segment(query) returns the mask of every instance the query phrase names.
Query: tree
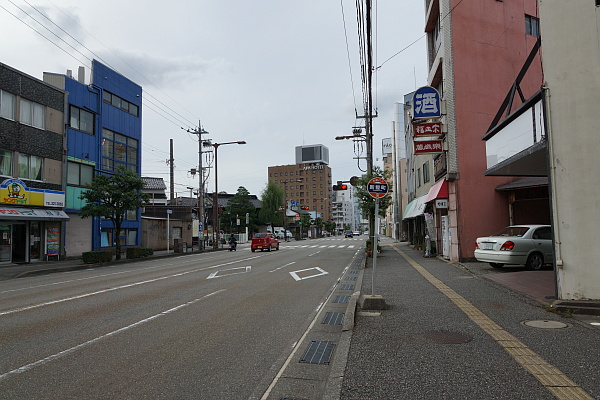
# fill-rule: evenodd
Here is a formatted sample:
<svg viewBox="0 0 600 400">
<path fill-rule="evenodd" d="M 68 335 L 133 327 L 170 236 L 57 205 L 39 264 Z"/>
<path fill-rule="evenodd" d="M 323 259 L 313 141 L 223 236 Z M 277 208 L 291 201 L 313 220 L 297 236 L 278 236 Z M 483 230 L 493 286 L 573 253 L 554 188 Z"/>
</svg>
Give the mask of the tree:
<svg viewBox="0 0 600 400">
<path fill-rule="evenodd" d="M 251 233 L 256 226 L 256 208 L 251 201 L 249 192 L 245 187 L 240 186 L 237 191 L 237 192 L 229 201 L 225 211 L 221 216 L 221 226 L 233 227 L 232 226 L 237 227 L 237 218 L 240 218 L 240 228 L 246 226 L 246 214 L 249 214 L 249 221 L 248 228 Z"/>
<path fill-rule="evenodd" d="M 316 228 L 316 233 L 317 237 L 321 237 L 322 236 L 323 226 L 324 223 L 322 218 L 321 217 L 317 217 L 314 221 L 314 224 Z"/>
<path fill-rule="evenodd" d="M 275 181 L 270 179 L 268 182 L 261 195 L 261 209 L 259 213 L 259 221 L 264 224 L 269 224 L 273 227 L 278 226 L 283 226 L 284 213 L 278 212 L 281 207 L 285 207 L 284 198 L 284 192 L 281 186 L 276 183 Z"/>
<path fill-rule="evenodd" d="M 84 218 L 96 216 L 103 217 L 112 221 L 114 226 L 116 241 L 116 259 L 120 261 L 121 255 L 121 250 L 120 235 L 122 223 L 125 220 L 127 211 L 134 211 L 148 204 L 149 200 L 149 195 L 141 192 L 144 187 L 144 181 L 136 174 L 120 166 L 115 175 L 96 175 L 90 185 L 89 189 L 82 192 L 79 198 L 85 200 L 86 204 L 82 207 L 80 217 Z"/>
<path fill-rule="evenodd" d="M 355 195 L 359 200 L 359 208 L 364 216 L 375 215 L 375 198 L 372 197 L 367 190 L 367 184 L 372 178 L 379 177 L 385 179 L 388 184 L 388 191 L 391 192 L 392 188 L 391 180 L 392 172 L 388 170 L 383 171 L 380 167 L 374 166 L 371 174 L 365 174 L 356 181 L 355 185 Z M 392 196 L 388 195 L 379 199 L 379 215 L 384 217 L 387 209 L 391 204 L 392 200 Z M 369 243 L 370 250 L 372 251 L 372 243 Z M 375 231 L 371 231 L 370 234 L 373 235 Z"/>
<path fill-rule="evenodd" d="M 325 221 L 324 223 L 325 231 L 329 232 L 332 234 L 334 233 L 336 225 L 334 221 Z"/>
</svg>

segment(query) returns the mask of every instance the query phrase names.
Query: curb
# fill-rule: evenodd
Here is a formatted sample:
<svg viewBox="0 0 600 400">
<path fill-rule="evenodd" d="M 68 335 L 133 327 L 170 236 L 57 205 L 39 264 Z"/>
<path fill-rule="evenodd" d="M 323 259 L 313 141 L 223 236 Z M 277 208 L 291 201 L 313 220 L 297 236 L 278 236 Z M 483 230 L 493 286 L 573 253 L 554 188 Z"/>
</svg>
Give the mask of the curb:
<svg viewBox="0 0 600 400">
<path fill-rule="evenodd" d="M 346 308 L 342 330 L 336 351 L 336 356 L 331 365 L 330 374 L 325 385 L 325 389 L 322 400 L 336 400 L 340 399 L 341 391 L 350 349 L 353 330 L 355 323 L 356 308 L 361 292 L 363 278 L 365 269 L 364 264 L 356 281 L 355 289 L 358 288 L 352 295 Z"/>
</svg>

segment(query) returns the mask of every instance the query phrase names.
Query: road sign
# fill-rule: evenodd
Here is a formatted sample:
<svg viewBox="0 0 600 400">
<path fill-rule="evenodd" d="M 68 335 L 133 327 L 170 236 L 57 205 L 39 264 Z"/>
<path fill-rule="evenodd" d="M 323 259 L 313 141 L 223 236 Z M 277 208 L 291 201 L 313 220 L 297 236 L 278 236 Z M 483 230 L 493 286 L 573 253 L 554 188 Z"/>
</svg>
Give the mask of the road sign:
<svg viewBox="0 0 600 400">
<path fill-rule="evenodd" d="M 373 178 L 368 182 L 367 186 L 367 190 L 372 197 L 377 198 L 381 198 L 385 196 L 388 192 L 388 184 L 384 179 L 380 178 Z"/>
</svg>

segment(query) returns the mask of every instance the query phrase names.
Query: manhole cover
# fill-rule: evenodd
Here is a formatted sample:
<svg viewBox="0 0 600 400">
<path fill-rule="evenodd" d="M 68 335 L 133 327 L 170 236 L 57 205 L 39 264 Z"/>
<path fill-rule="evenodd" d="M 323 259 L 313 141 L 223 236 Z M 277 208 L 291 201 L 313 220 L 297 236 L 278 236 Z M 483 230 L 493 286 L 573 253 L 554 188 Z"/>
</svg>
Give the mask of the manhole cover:
<svg viewBox="0 0 600 400">
<path fill-rule="evenodd" d="M 430 332 L 426 332 L 423 336 L 425 339 L 431 342 L 447 344 L 460 344 L 470 342 L 472 339 L 472 337 L 458 333 L 453 332 L 437 331 L 432 331 Z"/>
<path fill-rule="evenodd" d="M 565 328 L 570 326 L 568 324 L 557 321 L 549 320 L 534 320 L 532 321 L 523 321 L 522 324 L 526 326 L 544 329 L 560 329 Z"/>
</svg>

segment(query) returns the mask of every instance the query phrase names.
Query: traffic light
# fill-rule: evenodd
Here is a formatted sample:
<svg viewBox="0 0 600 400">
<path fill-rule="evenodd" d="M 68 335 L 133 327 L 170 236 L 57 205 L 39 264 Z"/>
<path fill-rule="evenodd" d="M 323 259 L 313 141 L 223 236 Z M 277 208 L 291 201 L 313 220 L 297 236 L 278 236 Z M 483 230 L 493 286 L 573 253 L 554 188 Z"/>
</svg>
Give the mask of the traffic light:
<svg viewBox="0 0 600 400">
<path fill-rule="evenodd" d="M 348 186 L 341 181 L 337 181 L 337 184 L 332 186 L 334 191 L 343 190 L 347 190 L 348 188 Z"/>
</svg>

